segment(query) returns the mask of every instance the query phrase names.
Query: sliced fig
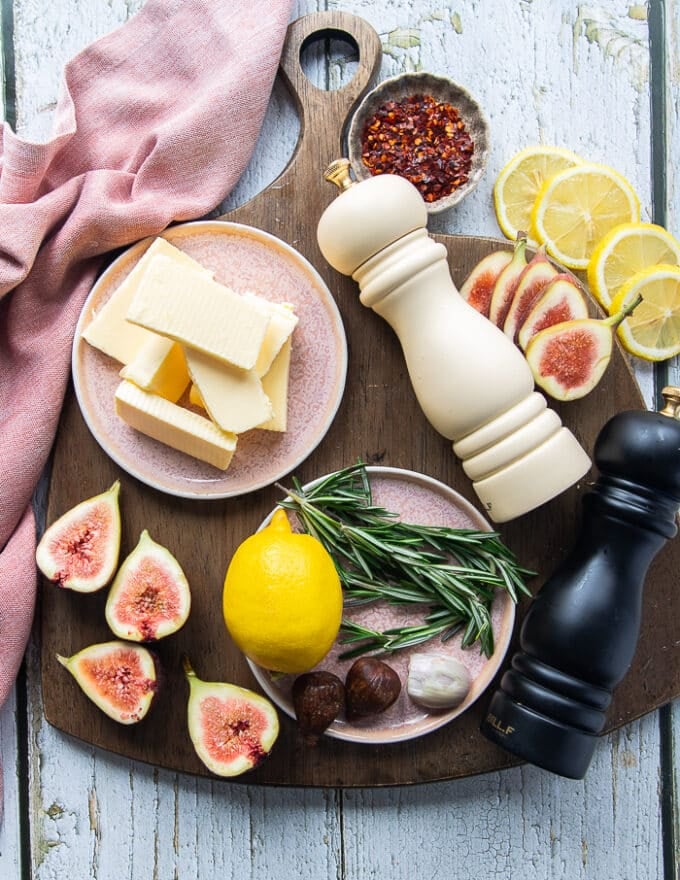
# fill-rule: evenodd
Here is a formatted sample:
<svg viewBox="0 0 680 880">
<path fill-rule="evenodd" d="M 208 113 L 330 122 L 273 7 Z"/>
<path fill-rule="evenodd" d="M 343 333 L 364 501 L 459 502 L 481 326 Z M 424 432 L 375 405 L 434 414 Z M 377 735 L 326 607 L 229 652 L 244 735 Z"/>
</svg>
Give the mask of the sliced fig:
<svg viewBox="0 0 680 880">
<path fill-rule="evenodd" d="M 121 524 L 119 501 L 120 482 L 116 480 L 109 490 L 80 503 L 57 519 L 45 532 L 36 549 L 36 564 L 47 579 L 63 588 L 83 593 L 90 593 L 102 589 L 112 578 L 117 566 L 120 548 Z"/>
<path fill-rule="evenodd" d="M 520 277 L 519 281 L 503 326 L 504 333 L 516 342 L 519 330 L 533 307 L 547 286 L 559 273 L 546 256 L 543 247 L 535 254 Z"/>
<path fill-rule="evenodd" d="M 147 530 L 143 530 L 137 545 L 120 567 L 107 598 L 105 614 L 108 625 L 117 637 L 138 642 L 155 641 L 174 633 L 184 625 L 190 612 L 191 600 L 190 588 L 184 572 L 175 557 L 164 547 L 153 540 Z"/>
<path fill-rule="evenodd" d="M 505 250 L 499 250 L 489 254 L 480 261 L 472 270 L 460 289 L 460 295 L 474 308 L 488 318 L 491 299 L 496 282 L 503 269 L 511 262 L 512 253 Z"/>
<path fill-rule="evenodd" d="M 501 272 L 494 287 L 490 304 L 488 317 L 498 327 L 502 329 L 520 278 L 527 265 L 526 252 L 527 239 L 525 233 L 520 233 L 517 240 L 511 261 Z"/>
<path fill-rule="evenodd" d="M 188 706 L 188 726 L 190 737 L 198 756 L 208 769 L 219 776 L 228 777 L 239 775 L 256 767 L 268 756 L 278 736 L 279 730 L 278 715 L 272 703 L 264 697 L 250 690 L 229 683 L 201 681 L 197 676 L 186 657 L 183 668 L 190 687 Z"/>
<path fill-rule="evenodd" d="M 613 329 L 642 301 L 639 296 L 634 302 L 614 315 L 602 320 L 588 318 L 560 323 L 542 330 L 529 340 L 525 355 L 537 384 L 556 400 L 566 401 L 582 398 L 596 386 L 602 377 L 611 358 L 613 338 Z"/>
<path fill-rule="evenodd" d="M 535 334 L 548 327 L 568 321 L 588 318 L 588 309 L 586 301 L 581 289 L 574 277 L 565 273 L 557 275 L 546 287 L 519 330 L 518 340 L 520 347 L 525 351 L 529 341 Z"/>
<path fill-rule="evenodd" d="M 127 725 L 140 721 L 148 712 L 158 687 L 157 662 L 153 654 L 144 647 L 119 641 L 112 641 L 88 646 L 69 658 L 57 654 L 57 659 L 73 676 L 83 691 L 104 713 L 117 722 Z"/>
</svg>

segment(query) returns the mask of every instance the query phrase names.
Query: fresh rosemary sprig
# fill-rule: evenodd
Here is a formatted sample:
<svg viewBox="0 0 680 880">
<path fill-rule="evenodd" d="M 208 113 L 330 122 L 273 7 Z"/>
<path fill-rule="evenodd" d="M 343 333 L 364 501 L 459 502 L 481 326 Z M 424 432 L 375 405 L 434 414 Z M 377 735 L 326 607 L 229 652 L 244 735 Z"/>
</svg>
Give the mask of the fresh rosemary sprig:
<svg viewBox="0 0 680 880">
<path fill-rule="evenodd" d="M 373 504 L 368 472 L 362 462 L 328 476 L 306 491 L 295 477 L 292 490 L 282 489 L 290 496 L 280 504 L 296 513 L 304 530 L 319 539 L 333 558 L 344 589 L 346 608 L 381 600 L 393 605 L 425 605 L 428 610 L 421 624 L 392 629 L 381 633 L 347 620 L 343 621 L 344 643 L 355 645 L 341 656 L 347 659 L 367 652 L 388 653 L 418 644 L 439 635 L 444 640 L 463 629 L 462 644 L 464 648 L 478 641 L 486 656 L 494 652 L 490 610 L 495 591 L 503 588 L 516 603 L 519 593 L 530 594 L 523 579 L 533 573 L 518 564 L 512 552 L 505 546 L 496 532 L 419 525 L 400 521 L 397 514 Z"/>
</svg>

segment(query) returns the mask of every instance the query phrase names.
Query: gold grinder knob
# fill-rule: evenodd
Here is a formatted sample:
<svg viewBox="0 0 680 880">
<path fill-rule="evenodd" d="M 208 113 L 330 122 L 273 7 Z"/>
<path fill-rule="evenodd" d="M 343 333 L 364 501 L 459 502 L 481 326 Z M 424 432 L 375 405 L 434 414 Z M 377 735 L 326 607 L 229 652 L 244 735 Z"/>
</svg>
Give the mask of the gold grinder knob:
<svg viewBox="0 0 680 880">
<path fill-rule="evenodd" d="M 671 418 L 680 420 L 680 387 L 672 386 L 667 386 L 662 389 L 662 395 L 665 401 L 665 405 L 660 411 L 660 413 Z"/>
<path fill-rule="evenodd" d="M 349 160 L 345 158 L 341 158 L 332 162 L 327 168 L 323 175 L 324 179 L 337 185 L 341 191 L 347 190 L 357 182 L 350 177 L 350 164 Z"/>
</svg>

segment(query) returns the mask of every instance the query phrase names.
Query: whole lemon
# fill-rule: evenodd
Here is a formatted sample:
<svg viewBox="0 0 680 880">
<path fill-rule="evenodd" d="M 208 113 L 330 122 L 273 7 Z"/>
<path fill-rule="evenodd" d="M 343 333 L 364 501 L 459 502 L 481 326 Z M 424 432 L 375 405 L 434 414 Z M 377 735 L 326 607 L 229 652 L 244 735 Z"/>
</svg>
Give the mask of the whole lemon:
<svg viewBox="0 0 680 880">
<path fill-rule="evenodd" d="M 307 672 L 327 654 L 337 635 L 341 622 L 343 599 L 340 581 L 332 559 L 319 540 L 310 535 L 293 533 L 285 511 L 278 508 L 266 528 L 244 540 L 237 549 L 229 565 L 224 583 L 223 610 L 226 626 L 235 643 L 246 656 L 265 669 L 285 673 Z"/>
</svg>

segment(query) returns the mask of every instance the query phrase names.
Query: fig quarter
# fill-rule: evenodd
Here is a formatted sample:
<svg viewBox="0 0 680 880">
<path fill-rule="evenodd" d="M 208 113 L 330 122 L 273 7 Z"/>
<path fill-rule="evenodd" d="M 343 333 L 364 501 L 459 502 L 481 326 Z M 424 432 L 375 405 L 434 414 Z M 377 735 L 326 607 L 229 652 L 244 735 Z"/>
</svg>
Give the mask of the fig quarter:
<svg viewBox="0 0 680 880">
<path fill-rule="evenodd" d="M 36 549 L 36 562 L 39 569 L 47 579 L 63 588 L 83 593 L 90 593 L 101 589 L 109 583 L 117 567 L 120 549 L 121 525 L 119 502 L 120 483 L 116 480 L 109 490 L 79 503 L 60 517 L 47 528 Z"/>
<path fill-rule="evenodd" d="M 157 641 L 179 630 L 187 620 L 191 605 L 191 595 L 188 581 L 179 563 L 167 549 L 153 540 L 147 530 L 143 530 L 137 545 L 120 567 L 107 598 L 105 614 L 108 625 L 117 637 L 137 642 Z"/>
</svg>

